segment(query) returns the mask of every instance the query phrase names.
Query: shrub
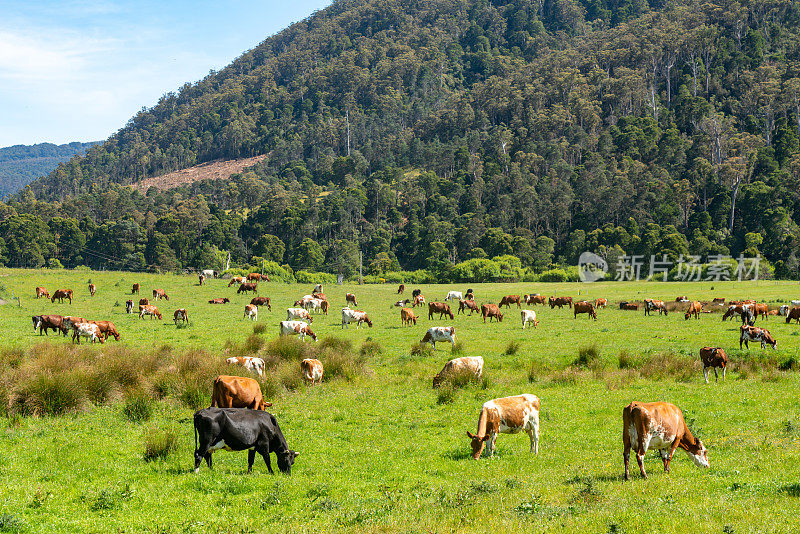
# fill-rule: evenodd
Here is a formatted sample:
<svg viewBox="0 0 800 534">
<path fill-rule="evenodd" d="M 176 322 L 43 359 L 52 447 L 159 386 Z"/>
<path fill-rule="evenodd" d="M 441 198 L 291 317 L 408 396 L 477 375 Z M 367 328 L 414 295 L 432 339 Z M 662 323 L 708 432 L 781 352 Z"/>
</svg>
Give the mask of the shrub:
<svg viewBox="0 0 800 534">
<path fill-rule="evenodd" d="M 21 385 L 17 391 L 11 395 L 11 412 L 23 415 L 36 415 L 40 416 L 53 415 L 60 415 L 70 412 L 79 411 L 86 403 L 85 393 L 74 376 L 66 374 L 40 375 Z"/>
<path fill-rule="evenodd" d="M 137 423 L 149 420 L 152 416 L 155 406 L 155 401 L 143 391 L 138 390 L 128 393 L 125 397 L 123 409 L 123 413 L 129 421 Z"/>
<path fill-rule="evenodd" d="M 432 345 L 429 343 L 423 343 L 419 342 L 412 345 L 410 352 L 412 356 L 428 357 L 432 356 L 434 350 Z"/>
<path fill-rule="evenodd" d="M 62 263 L 56 258 L 50 258 L 47 262 L 47 267 L 50 269 L 64 269 L 64 267 Z"/>
<path fill-rule="evenodd" d="M 253 333 L 256 334 L 263 334 L 267 329 L 267 325 L 264 323 L 256 323 L 253 327 Z"/>
<path fill-rule="evenodd" d="M 145 449 L 143 457 L 146 462 L 157 460 L 165 460 L 172 451 L 176 450 L 178 443 L 178 432 L 173 429 L 168 429 L 164 430 L 156 428 L 151 428 L 145 433 L 144 440 L 144 447 Z"/>
<path fill-rule="evenodd" d="M 511 355 L 515 355 L 518 351 L 521 345 L 517 342 L 512 340 L 507 345 L 504 351 L 504 354 L 511 356 Z"/>
<path fill-rule="evenodd" d="M 324 358 L 324 376 L 330 378 L 341 378 L 351 382 L 359 375 L 364 374 L 364 357 L 360 355 L 356 356 L 352 351 L 329 351 Z"/>
<path fill-rule="evenodd" d="M 337 276 L 335 274 L 320 272 L 310 272 L 301 270 L 294 273 L 296 281 L 301 284 L 336 284 L 337 280 Z"/>
<path fill-rule="evenodd" d="M 383 352 L 382 348 L 378 342 L 374 341 L 368 339 L 363 342 L 359 352 L 362 358 L 373 358 L 379 355 Z"/>
<path fill-rule="evenodd" d="M 301 341 L 294 337 L 284 336 L 280 336 L 267 344 L 262 351 L 262 356 L 275 362 L 280 361 L 300 361 L 311 356 L 311 351 L 310 344 Z"/>
<path fill-rule="evenodd" d="M 569 281 L 569 276 L 565 270 L 561 269 L 551 269 L 540 274 L 538 278 L 538 282 L 565 282 Z"/>
<path fill-rule="evenodd" d="M 579 348 L 578 357 L 574 360 L 573 365 L 592 369 L 597 369 L 603 366 L 600 357 L 600 352 L 596 344 Z"/>
<path fill-rule="evenodd" d="M 456 396 L 456 392 L 452 384 L 448 380 L 438 389 L 437 398 L 437 404 L 441 405 L 444 404 L 450 404 L 454 402 Z"/>
<path fill-rule="evenodd" d="M 460 339 L 451 345 L 451 354 L 456 355 L 463 354 L 464 350 L 464 343 Z"/>
</svg>

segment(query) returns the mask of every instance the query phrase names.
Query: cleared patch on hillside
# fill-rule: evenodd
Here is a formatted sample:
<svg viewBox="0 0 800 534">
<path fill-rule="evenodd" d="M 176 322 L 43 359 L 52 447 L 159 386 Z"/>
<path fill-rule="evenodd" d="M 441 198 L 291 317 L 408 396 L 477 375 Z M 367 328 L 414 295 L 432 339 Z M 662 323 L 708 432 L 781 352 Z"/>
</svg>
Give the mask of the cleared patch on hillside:
<svg viewBox="0 0 800 534">
<path fill-rule="evenodd" d="M 151 187 L 155 187 L 161 190 L 169 189 L 199 181 L 228 179 L 231 175 L 239 173 L 245 169 L 255 165 L 268 156 L 264 154 L 248 158 L 229 160 L 216 160 L 155 177 L 148 178 L 131 186 L 144 194 Z"/>
</svg>

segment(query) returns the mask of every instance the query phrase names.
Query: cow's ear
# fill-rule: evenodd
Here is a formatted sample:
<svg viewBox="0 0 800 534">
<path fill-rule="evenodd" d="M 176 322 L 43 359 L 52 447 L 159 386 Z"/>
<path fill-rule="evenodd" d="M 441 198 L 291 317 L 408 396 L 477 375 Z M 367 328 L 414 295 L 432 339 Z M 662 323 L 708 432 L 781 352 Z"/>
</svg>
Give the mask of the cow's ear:
<svg viewBox="0 0 800 534">
<path fill-rule="evenodd" d="M 300 452 L 291 450 L 290 453 L 293 459 L 299 456 L 300 454 Z"/>
<path fill-rule="evenodd" d="M 490 439 L 492 434 L 488 433 L 482 439 L 482 441 L 486 441 Z"/>
<path fill-rule="evenodd" d="M 466 433 L 469 438 L 471 439 L 475 439 L 476 436 L 471 433 L 472 432 L 467 431 Z"/>
</svg>

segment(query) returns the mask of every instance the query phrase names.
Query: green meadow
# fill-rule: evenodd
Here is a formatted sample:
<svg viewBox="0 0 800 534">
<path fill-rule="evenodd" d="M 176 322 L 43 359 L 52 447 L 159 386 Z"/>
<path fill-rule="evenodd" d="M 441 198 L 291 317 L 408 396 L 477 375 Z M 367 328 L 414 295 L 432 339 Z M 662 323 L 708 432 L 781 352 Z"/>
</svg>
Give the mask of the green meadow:
<svg viewBox="0 0 800 534">
<path fill-rule="evenodd" d="M 313 289 L 308 285 L 260 283 L 259 295 L 272 298 L 272 312 L 261 307 L 257 324 L 242 317 L 252 295 L 238 295 L 226 280 L 211 280 L 200 288 L 196 276 L 9 269 L 0 273 L 0 414 L 0 532 L 629 532 L 796 532 L 800 497 L 800 327 L 773 315 L 764 324 L 778 341 L 777 348 L 739 350 L 739 321 L 722 322 L 719 311 L 686 321 L 680 311 L 645 318 L 643 311 L 619 311 L 618 301 L 657 298 L 672 302 L 680 294 L 694 300 L 753 298 L 776 306 L 800 298 L 800 283 L 759 282 L 419 285 L 428 301 L 441 300 L 449 290 L 474 289 L 477 303 L 498 302 L 503 295 L 533 293 L 610 300 L 594 321 L 571 310 L 536 306 L 540 326 L 522 331 L 518 308 L 504 309 L 504 321 L 484 324 L 477 315 L 428 320 L 427 309 L 419 309 L 417 326 L 401 327 L 396 284 L 325 286 L 331 312 L 313 316 L 318 343 L 278 340 L 278 324 L 291 304 Z M 300 452 L 290 476 L 269 474 L 260 459 L 248 475 L 246 453 L 216 452 L 213 469 L 193 474 L 193 411 L 210 403 L 211 380 L 216 373 L 243 374 L 221 364 L 226 355 L 257 354 L 269 361 L 262 387 L 290 447 Z M 632 401 L 669 401 L 681 407 L 692 430 L 709 448 L 710 469 L 697 468 L 680 449 L 666 475 L 655 452 L 647 454 L 648 481 L 641 479 L 633 461 L 631 482 L 622 482 L 622 408 Z M 466 430 L 475 431 L 480 405 L 491 398 L 532 392 L 542 400 L 540 454 L 530 454 L 527 434 L 499 435 L 495 457 L 472 461 Z M 33 333 L 32 314 L 72 315 L 115 322 L 122 340 L 78 347 L 62 336 Z M 485 359 L 483 381 L 432 388 L 431 379 L 450 357 L 477 355 Z M 704 384 L 697 353 L 702 346 L 723 346 L 731 361 L 726 380 Z M 165 289 L 171 300 L 157 303 L 164 321 L 125 314 L 125 300 L 151 296 L 153 287 Z M 353 292 L 375 327 L 341 329 L 340 311 L 346 292 Z M 319 356 L 327 370 L 321 386 L 311 387 L 300 383 L 298 358 Z M 418 344 L 428 326 L 455 325 L 457 344 L 420 349 Z M 35 299 L 34 287 L 74 289 L 73 304 Z M 171 315 L 176 308 L 188 309 L 190 324 L 176 328 Z M 208 305 L 214 297 L 230 297 L 230 304 Z M 142 284 L 140 296 L 129 295 L 133 282 Z M 97 295 L 89 297 L 88 282 L 97 284 Z"/>
</svg>

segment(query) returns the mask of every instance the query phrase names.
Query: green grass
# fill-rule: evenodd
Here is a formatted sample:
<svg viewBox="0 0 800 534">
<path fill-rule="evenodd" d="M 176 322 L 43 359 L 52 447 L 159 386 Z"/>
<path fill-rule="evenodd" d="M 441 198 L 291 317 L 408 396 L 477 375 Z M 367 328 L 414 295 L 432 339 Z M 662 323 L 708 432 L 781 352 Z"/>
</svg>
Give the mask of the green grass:
<svg viewBox="0 0 800 534">
<path fill-rule="evenodd" d="M 472 284 L 478 302 L 497 302 L 505 294 L 539 293 L 609 298 L 609 308 L 598 312 L 598 321 L 563 310 L 536 307 L 540 325 L 523 331 L 516 307 L 507 312 L 502 323 L 485 324 L 477 316 L 430 322 L 422 310 L 416 327 L 401 327 L 395 285 L 325 287 L 332 304 L 330 316 L 316 315 L 312 327 L 319 337 L 315 352 L 327 366 L 322 386 L 310 387 L 298 382 L 293 364 L 307 352 L 290 343 L 274 343 L 285 308 L 312 289 L 306 286 L 264 283 L 259 294 L 272 297 L 273 312 L 258 310 L 263 333 L 251 339 L 254 324 L 241 316 L 251 297 L 239 296 L 220 279 L 199 288 L 196 277 L 118 273 L 5 270 L 0 321 L 4 335 L 0 357 L 0 393 L 6 398 L 20 388 L 30 394 L 0 425 L 4 453 L 0 457 L 0 532 L 263 532 L 341 531 L 618 532 L 787 532 L 795 522 L 800 496 L 800 387 L 797 369 L 800 328 L 773 317 L 766 324 L 778 341 L 778 351 L 738 350 L 738 323 L 722 322 L 718 313 L 685 322 L 682 312 L 653 317 L 616 310 L 616 301 L 687 296 L 698 299 L 754 297 L 775 304 L 800 297 L 798 283 Z M 262 385 L 291 447 L 301 452 L 290 476 L 270 476 L 261 461 L 246 475 L 247 453 L 215 453 L 215 469 L 193 474 L 193 406 L 208 406 L 209 378 L 227 353 L 244 353 L 262 348 L 273 365 Z M 631 400 L 675 402 L 709 449 L 711 469 L 698 469 L 679 451 L 667 476 L 652 452 L 645 461 L 651 479 L 622 483 L 621 410 Z M 498 436 L 496 457 L 472 462 L 466 430 L 474 431 L 480 405 L 488 399 L 525 392 L 537 394 L 542 402 L 540 454 L 531 456 L 526 434 Z M 414 349 L 429 325 L 455 325 L 461 356 L 483 355 L 486 380 L 443 391 L 431 388 L 431 378 L 453 354 L 444 342 L 433 351 Z M 122 341 L 71 350 L 67 338 L 34 335 L 29 316 L 48 312 L 115 321 Z M 162 322 L 124 314 L 132 282 L 142 283 L 142 297 L 158 286 L 170 294 L 170 303 L 157 303 L 166 320 Z M 724 346 L 732 363 L 726 382 L 703 384 L 696 350 L 705 345 Z M 338 313 L 347 291 L 355 293 L 375 327 L 341 330 Z M 32 299 L 34 286 L 74 288 L 77 297 L 72 305 Z M 190 326 L 176 329 L 170 317 L 179 306 L 189 309 Z M 449 286 L 421 286 L 428 301 L 443 298 Z M 208 305 L 208 299 L 229 296 L 230 305 Z M 89 278 L 99 287 L 93 299 L 86 288 Z M 60 415 L 36 416 L 42 405 Z M 22 295 L 22 307 L 10 298 Z"/>
</svg>

